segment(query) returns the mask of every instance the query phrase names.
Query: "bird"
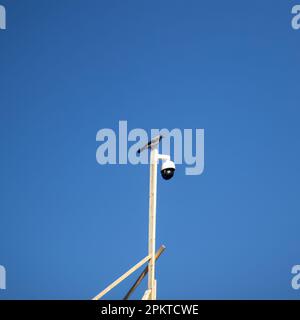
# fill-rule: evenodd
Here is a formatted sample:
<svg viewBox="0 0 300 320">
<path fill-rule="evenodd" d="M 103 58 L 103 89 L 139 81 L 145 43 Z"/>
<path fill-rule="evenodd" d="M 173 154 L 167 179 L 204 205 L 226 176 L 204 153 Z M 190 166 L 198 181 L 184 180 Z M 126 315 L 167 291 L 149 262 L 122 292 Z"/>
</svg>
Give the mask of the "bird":
<svg viewBox="0 0 300 320">
<path fill-rule="evenodd" d="M 161 140 L 163 137 L 163 135 L 158 135 L 156 136 L 145 145 L 141 148 L 137 150 L 138 155 L 139 154 L 143 151 L 149 148 L 153 148 L 154 146 L 158 145 Z"/>
</svg>

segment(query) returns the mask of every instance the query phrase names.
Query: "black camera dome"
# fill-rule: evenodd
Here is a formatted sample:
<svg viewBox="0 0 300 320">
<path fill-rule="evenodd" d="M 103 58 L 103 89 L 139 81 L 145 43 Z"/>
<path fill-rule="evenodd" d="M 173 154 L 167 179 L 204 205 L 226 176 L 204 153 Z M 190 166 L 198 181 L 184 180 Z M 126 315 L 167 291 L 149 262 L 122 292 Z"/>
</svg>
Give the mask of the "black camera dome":
<svg viewBox="0 0 300 320">
<path fill-rule="evenodd" d="M 163 178 L 163 179 L 167 180 L 171 179 L 174 175 L 175 169 L 173 168 L 166 168 L 161 170 L 161 174 Z"/>
</svg>

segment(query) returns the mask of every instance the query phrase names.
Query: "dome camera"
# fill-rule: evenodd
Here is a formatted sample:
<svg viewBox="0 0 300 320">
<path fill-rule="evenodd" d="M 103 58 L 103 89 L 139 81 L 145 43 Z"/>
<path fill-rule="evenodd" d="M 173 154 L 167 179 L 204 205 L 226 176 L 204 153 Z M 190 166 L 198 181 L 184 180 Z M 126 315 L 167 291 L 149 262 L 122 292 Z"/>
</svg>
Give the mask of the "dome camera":
<svg viewBox="0 0 300 320">
<path fill-rule="evenodd" d="M 162 163 L 161 172 L 161 174 L 163 178 L 163 179 L 167 180 L 171 179 L 174 175 L 175 169 L 175 164 L 174 162 L 170 160 L 167 160 Z"/>
</svg>

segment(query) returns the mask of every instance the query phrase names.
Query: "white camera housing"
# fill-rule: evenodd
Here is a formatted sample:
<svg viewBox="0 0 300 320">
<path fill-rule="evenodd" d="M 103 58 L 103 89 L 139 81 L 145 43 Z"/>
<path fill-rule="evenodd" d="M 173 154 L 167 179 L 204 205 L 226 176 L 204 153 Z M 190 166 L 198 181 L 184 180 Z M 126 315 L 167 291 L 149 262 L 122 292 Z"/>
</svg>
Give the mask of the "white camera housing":
<svg viewBox="0 0 300 320">
<path fill-rule="evenodd" d="M 169 160 L 164 160 L 166 161 L 163 161 L 161 169 L 161 174 L 163 178 L 163 179 L 167 180 L 171 179 L 174 175 L 175 169 L 176 169 L 175 164 L 173 161 Z"/>
</svg>

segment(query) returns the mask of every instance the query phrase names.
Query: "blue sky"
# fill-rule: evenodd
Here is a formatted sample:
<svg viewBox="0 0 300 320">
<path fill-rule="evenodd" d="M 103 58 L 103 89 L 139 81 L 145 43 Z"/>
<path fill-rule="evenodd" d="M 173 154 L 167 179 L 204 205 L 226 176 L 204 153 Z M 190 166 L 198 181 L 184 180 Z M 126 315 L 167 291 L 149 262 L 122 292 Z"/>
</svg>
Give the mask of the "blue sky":
<svg viewBox="0 0 300 320">
<path fill-rule="evenodd" d="M 96 132 L 102 128 L 118 129 L 118 120 L 127 120 L 129 129 L 143 128 L 149 132 L 151 128 L 205 128 L 205 170 L 201 176 L 185 176 L 183 166 L 177 165 L 176 177 L 168 182 L 158 178 L 157 245 L 165 244 L 167 248 L 157 265 L 158 299 L 300 299 L 300 292 L 291 288 L 291 267 L 300 263 L 299 246 L 299 186 L 300 174 L 299 129 L 300 103 L 299 72 L 300 32 L 291 28 L 291 9 L 298 1 L 182 1 L 93 0 L 23 1 L 0 0 L 7 10 L 7 31 L 0 30 L 0 132 L 1 146 L 0 169 L 0 263 L 7 269 L 7 290 L 0 290 L 0 299 L 89 299 L 147 254 L 148 220 L 148 166 L 118 165 L 100 166 L 96 161 Z M 106 296 L 110 299 L 121 299 L 135 278 L 137 273 Z M 133 297 L 139 299 L 146 286 L 146 281 Z"/>
</svg>

